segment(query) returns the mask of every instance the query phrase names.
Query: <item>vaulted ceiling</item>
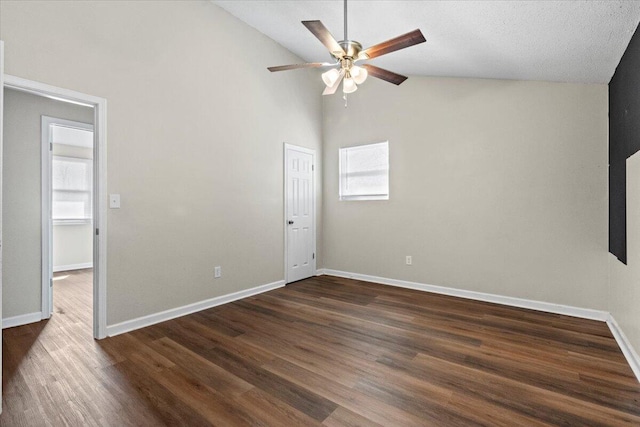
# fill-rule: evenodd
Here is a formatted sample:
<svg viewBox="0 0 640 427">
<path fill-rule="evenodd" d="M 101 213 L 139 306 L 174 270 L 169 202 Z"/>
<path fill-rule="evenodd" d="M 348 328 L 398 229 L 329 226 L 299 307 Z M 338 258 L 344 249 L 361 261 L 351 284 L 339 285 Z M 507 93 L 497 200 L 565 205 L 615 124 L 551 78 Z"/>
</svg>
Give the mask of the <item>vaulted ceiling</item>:
<svg viewBox="0 0 640 427">
<path fill-rule="evenodd" d="M 407 75 L 462 77 L 591 83 L 608 83 L 640 20 L 640 1 L 375 1 L 353 0 L 348 2 L 348 18 L 349 38 L 361 42 L 365 48 L 417 28 L 421 29 L 427 39 L 426 43 L 374 59 L 370 63 Z M 321 20 L 338 41 L 343 39 L 343 1 L 215 0 L 213 2 L 307 61 L 322 62 L 330 59 L 326 49 L 299 21 L 305 20 Z"/>
</svg>

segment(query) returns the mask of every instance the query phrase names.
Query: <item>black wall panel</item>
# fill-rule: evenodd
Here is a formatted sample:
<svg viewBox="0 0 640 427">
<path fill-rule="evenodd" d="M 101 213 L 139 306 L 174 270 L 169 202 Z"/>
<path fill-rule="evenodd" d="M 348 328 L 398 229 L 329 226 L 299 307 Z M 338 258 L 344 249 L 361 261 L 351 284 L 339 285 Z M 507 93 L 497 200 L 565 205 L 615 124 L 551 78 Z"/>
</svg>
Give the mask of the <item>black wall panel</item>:
<svg viewBox="0 0 640 427">
<path fill-rule="evenodd" d="M 626 229 L 626 159 L 640 150 L 640 33 L 637 28 L 609 84 L 609 251 L 626 264 L 627 260 Z"/>
</svg>

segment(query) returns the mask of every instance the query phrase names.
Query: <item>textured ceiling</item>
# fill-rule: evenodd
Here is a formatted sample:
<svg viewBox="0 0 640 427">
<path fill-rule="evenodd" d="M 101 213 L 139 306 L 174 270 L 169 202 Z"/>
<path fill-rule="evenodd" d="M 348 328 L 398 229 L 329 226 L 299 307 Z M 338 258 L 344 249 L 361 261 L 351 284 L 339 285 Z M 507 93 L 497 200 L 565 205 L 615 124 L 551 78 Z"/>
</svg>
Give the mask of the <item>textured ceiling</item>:
<svg viewBox="0 0 640 427">
<path fill-rule="evenodd" d="M 348 4 L 349 37 L 362 43 L 365 48 L 417 28 L 421 29 L 427 39 L 426 43 L 374 59 L 371 63 L 403 74 L 415 75 L 487 78 L 592 83 L 608 83 L 640 20 L 640 1 L 375 1 L 351 0 Z M 343 5 L 341 1 L 215 0 L 213 2 L 309 62 L 328 61 L 328 54 L 323 46 L 299 21 L 305 20 L 321 20 L 338 41 L 343 38 Z"/>
</svg>

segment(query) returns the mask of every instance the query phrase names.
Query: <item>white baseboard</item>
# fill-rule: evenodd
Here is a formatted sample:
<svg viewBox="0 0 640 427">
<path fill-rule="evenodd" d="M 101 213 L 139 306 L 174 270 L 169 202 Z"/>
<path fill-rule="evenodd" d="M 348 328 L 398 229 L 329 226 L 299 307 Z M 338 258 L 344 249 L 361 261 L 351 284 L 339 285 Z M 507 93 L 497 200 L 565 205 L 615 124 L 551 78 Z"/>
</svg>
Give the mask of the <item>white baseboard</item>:
<svg viewBox="0 0 640 427">
<path fill-rule="evenodd" d="M 221 296 L 175 308 L 130 320 L 112 325 L 107 325 L 107 336 L 113 336 L 121 334 L 186 315 L 255 295 L 286 286 L 284 280 L 281 280 L 267 284 Z"/>
<path fill-rule="evenodd" d="M 68 265 L 54 266 L 53 268 L 53 272 L 69 271 L 83 269 L 93 268 L 93 264 L 94 263 L 90 262 L 88 263 L 72 264 Z"/>
<path fill-rule="evenodd" d="M 609 316 L 608 312 L 599 310 L 582 308 L 539 301 L 466 290 L 399 280 L 366 275 L 328 269 L 324 269 L 325 274 L 399 287 L 476 300 L 541 311 L 606 322 Z"/>
<path fill-rule="evenodd" d="M 2 319 L 2 329 L 20 326 L 41 321 L 42 319 L 42 312 L 34 312 Z"/>
<path fill-rule="evenodd" d="M 606 322 L 638 381 L 640 382 L 640 358 L 611 314 L 605 311 L 589 309 L 531 300 L 445 287 L 373 276 L 328 269 L 323 269 L 323 274 L 360 280 L 387 285 L 435 293 L 482 301 L 552 313 Z"/>
<path fill-rule="evenodd" d="M 640 382 L 640 356 L 636 352 L 624 333 L 611 314 L 606 321 L 612 333 L 624 355 L 632 370 L 639 382 Z"/>
<path fill-rule="evenodd" d="M 315 274 L 316 276 L 325 275 L 326 273 L 324 268 L 321 268 L 316 270 L 316 274 Z"/>
</svg>

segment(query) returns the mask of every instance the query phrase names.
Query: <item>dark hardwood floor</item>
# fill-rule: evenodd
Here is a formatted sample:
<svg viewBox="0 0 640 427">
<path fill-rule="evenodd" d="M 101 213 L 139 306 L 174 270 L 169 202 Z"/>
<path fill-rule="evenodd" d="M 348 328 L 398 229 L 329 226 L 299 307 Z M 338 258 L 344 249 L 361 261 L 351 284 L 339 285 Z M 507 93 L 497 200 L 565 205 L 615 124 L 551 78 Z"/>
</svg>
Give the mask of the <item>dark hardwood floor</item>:
<svg viewBox="0 0 640 427">
<path fill-rule="evenodd" d="M 597 426 L 640 425 L 640 387 L 605 323 L 567 317 L 326 276 L 312 278 L 267 293 L 101 341 L 93 341 L 91 327 L 91 270 L 72 273 L 55 283 L 55 315 L 47 322 L 4 330 L 3 410 L 0 425 L 77 425 L 150 426 L 164 425 L 371 426 L 538 426 L 542 425 Z"/>
</svg>

